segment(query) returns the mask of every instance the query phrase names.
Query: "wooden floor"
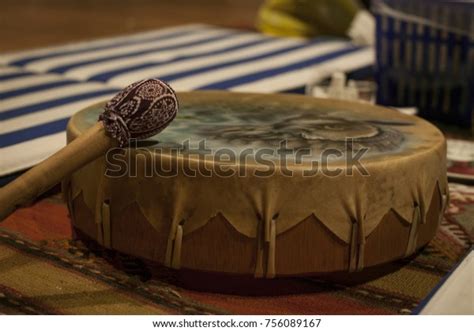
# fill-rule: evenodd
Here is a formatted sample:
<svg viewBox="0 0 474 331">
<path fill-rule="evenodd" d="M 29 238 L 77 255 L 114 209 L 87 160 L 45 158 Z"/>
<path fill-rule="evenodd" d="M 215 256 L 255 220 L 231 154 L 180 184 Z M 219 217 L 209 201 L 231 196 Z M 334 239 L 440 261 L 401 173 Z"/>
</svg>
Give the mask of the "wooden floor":
<svg viewBox="0 0 474 331">
<path fill-rule="evenodd" d="M 135 32 L 168 26 L 198 22 L 238 28 L 253 28 L 258 8 L 263 0 L 112 0 L 1 0 L 0 13 L 0 52 L 11 51 L 52 45 Z"/>
</svg>

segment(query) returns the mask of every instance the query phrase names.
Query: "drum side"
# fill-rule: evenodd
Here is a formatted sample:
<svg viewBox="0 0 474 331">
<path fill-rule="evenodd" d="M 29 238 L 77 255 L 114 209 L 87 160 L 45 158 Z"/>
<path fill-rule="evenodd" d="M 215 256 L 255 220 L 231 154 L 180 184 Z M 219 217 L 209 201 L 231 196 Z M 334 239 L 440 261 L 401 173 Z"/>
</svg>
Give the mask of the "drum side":
<svg viewBox="0 0 474 331">
<path fill-rule="evenodd" d="M 288 275 L 309 274 L 317 272 L 329 272 L 345 270 L 349 266 L 350 250 L 350 246 L 338 238 L 330 231 L 314 216 L 310 216 L 302 222 L 285 232 L 276 237 L 276 254 L 275 258 L 276 270 L 276 275 Z"/>
<path fill-rule="evenodd" d="M 181 263 L 181 267 L 194 270 L 223 272 L 237 274 L 254 274 L 256 262 L 257 243 L 256 239 L 247 237 L 236 231 L 228 221 L 219 213 L 217 216 L 213 218 L 204 226 L 183 237 L 182 246 Z"/>
<path fill-rule="evenodd" d="M 412 224 L 407 223 L 399 216 L 395 212 L 391 211 L 387 214 L 374 231 L 367 237 L 364 249 L 364 267 L 372 266 L 396 260 L 413 254 L 418 249 L 427 244 L 434 236 L 439 225 L 439 221 L 442 216 L 443 208 L 440 191 L 437 185 L 432 196 L 428 211 L 426 216 L 425 223 L 419 224 L 413 237 L 413 249 L 409 248 L 410 231 Z"/>
</svg>

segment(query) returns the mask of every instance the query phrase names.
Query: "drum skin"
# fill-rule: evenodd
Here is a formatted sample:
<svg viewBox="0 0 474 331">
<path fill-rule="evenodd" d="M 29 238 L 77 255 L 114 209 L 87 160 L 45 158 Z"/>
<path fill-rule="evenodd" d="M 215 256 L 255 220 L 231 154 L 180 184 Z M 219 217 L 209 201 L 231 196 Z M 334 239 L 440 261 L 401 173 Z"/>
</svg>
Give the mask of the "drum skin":
<svg viewBox="0 0 474 331">
<path fill-rule="evenodd" d="M 263 277 L 299 276 L 344 271 L 351 272 L 393 261 L 412 255 L 432 239 L 437 229 L 448 199 L 445 163 L 445 138 L 435 127 L 420 118 L 400 114 L 392 110 L 366 104 L 316 99 L 303 96 L 246 94 L 210 91 L 179 93 L 180 110 L 174 122 L 160 134 L 130 147 L 113 151 L 83 167 L 62 183 L 74 230 L 104 247 L 154 263 L 177 269 Z M 67 134 L 69 143 L 96 122 L 102 107 L 102 103 L 83 110 L 72 117 L 68 125 Z M 269 152 L 281 148 L 282 140 L 286 143 L 285 150 L 311 152 L 308 158 L 296 160 L 292 154 L 285 158 L 285 168 L 281 157 Z M 347 157 L 363 150 L 367 151 L 356 165 L 363 165 L 363 170 L 347 162 Z M 329 149 L 336 156 L 323 163 L 321 156 Z M 199 142 L 204 140 L 210 152 L 204 153 Z M 235 171 L 229 176 L 216 164 Z M 262 150 L 266 150 L 266 157 L 259 159 L 255 156 Z M 240 156 L 247 148 L 249 157 L 243 161 Z M 192 171 L 201 169 L 209 164 L 210 172 Z M 126 171 L 115 169 L 120 165 L 128 164 Z M 342 174 L 334 175 L 334 169 L 342 170 Z M 238 157 L 215 157 L 219 154 Z M 327 172 L 319 171 L 325 165 Z"/>
</svg>

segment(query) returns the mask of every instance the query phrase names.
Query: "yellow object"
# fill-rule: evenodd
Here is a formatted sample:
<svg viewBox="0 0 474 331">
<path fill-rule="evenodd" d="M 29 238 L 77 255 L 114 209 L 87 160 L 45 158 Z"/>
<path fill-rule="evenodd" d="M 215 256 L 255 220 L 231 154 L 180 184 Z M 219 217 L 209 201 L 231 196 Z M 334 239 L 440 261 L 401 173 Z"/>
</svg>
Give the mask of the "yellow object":
<svg viewBox="0 0 474 331">
<path fill-rule="evenodd" d="M 356 0 L 267 0 L 261 8 L 259 12 L 257 27 L 263 32 L 267 34 L 279 36 L 310 37 L 321 35 L 346 36 L 346 33 L 356 13 L 362 8 Z"/>
</svg>

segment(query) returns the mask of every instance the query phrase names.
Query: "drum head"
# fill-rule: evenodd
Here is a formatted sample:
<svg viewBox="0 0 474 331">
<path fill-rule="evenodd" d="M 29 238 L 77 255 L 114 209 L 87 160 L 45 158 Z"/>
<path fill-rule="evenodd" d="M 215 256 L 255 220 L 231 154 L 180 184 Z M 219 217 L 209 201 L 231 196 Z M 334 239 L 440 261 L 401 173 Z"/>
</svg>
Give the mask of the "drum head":
<svg viewBox="0 0 474 331">
<path fill-rule="evenodd" d="M 252 150 L 246 161 L 253 159 L 258 151 L 272 149 L 268 156 L 276 159 L 280 157 L 278 151 L 285 147 L 293 152 L 287 154 L 287 158 L 296 158 L 298 153 L 303 156 L 299 161 L 310 163 L 321 158 L 322 153 L 326 150 L 336 149 L 344 153 L 335 155 L 328 162 L 334 162 L 345 159 L 348 149 L 356 150 L 365 149 L 364 162 L 385 159 L 388 155 L 395 156 L 411 155 L 422 152 L 445 142 L 442 133 L 429 123 L 417 117 L 402 114 L 394 110 L 367 104 L 312 98 L 294 95 L 275 95 L 216 92 L 192 92 L 178 94 L 180 105 L 177 117 L 163 132 L 140 143 L 141 147 L 164 150 L 176 148 L 183 151 L 187 148 L 192 148 L 194 153 L 229 149 L 238 155 L 244 150 Z M 79 134 L 95 124 L 102 110 L 103 102 L 76 114 L 71 121 Z"/>
</svg>

